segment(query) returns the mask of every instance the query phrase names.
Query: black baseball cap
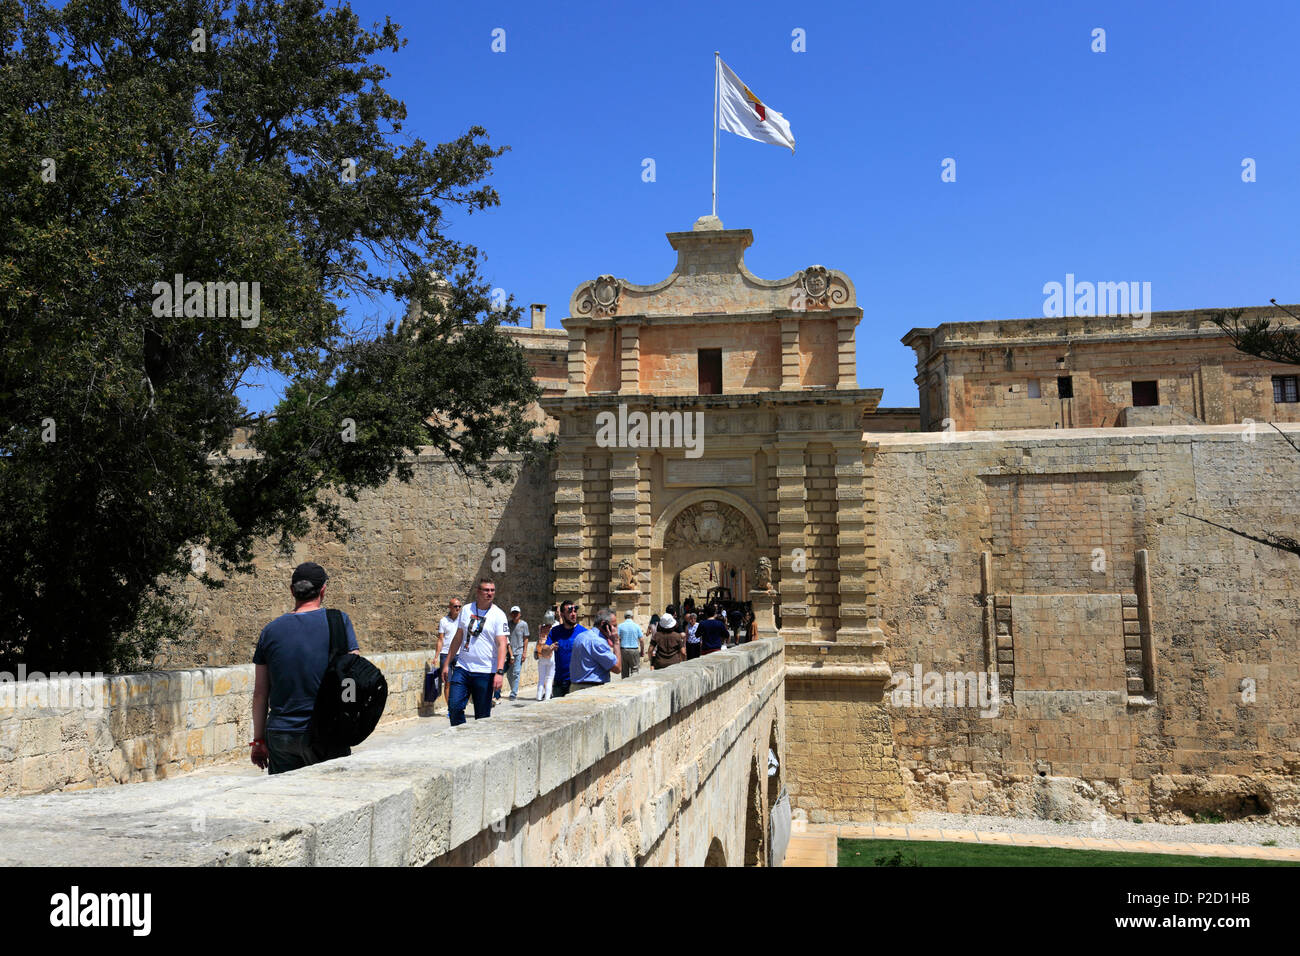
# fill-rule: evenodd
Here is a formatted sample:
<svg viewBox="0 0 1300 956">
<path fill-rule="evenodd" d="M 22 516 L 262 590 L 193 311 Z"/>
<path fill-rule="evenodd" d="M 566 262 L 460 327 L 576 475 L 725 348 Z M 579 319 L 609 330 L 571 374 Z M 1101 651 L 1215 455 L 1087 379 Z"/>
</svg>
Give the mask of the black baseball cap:
<svg viewBox="0 0 1300 956">
<path fill-rule="evenodd" d="M 296 567 L 291 578 L 291 585 L 300 581 L 307 581 L 317 588 L 322 586 L 328 581 L 328 575 L 323 567 L 313 562 L 304 562 Z"/>
</svg>

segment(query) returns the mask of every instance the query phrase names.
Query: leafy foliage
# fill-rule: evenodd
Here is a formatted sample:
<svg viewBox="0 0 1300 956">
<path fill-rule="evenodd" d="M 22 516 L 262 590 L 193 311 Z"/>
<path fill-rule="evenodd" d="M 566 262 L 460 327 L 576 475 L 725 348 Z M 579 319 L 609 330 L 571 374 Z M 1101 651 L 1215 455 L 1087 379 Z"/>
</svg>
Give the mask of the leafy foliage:
<svg viewBox="0 0 1300 956">
<path fill-rule="evenodd" d="M 510 473 L 493 455 L 533 449 L 525 411 L 538 394 L 523 354 L 497 326 L 520 315 L 512 303 L 494 313 L 476 249 L 446 236 L 448 210 L 480 211 L 500 202 L 486 180 L 499 154 L 480 127 L 433 148 L 401 131 L 406 108 L 382 89 L 388 74 L 374 59 L 405 44 L 391 20 L 366 31 L 346 4 L 326 9 L 322 1 L 70 0 L 57 10 L 40 0 L 0 0 L 0 539 L 0 664 L 90 670 L 133 666 L 186 627 L 175 582 L 192 571 L 192 546 L 226 573 L 249 570 L 255 541 L 270 536 L 286 547 L 316 524 L 346 534 L 336 500 L 413 471 L 408 453 L 432 445 L 467 475 L 492 480 Z M 186 281 L 260 283 L 260 314 L 254 320 L 157 310 L 159 287 L 180 273 Z M 354 296 L 426 303 L 417 320 L 358 329 L 337 303 Z M 236 389 L 270 371 L 289 380 L 282 402 L 268 415 L 250 415 Z M 238 427 L 248 428 L 259 457 L 228 460 L 222 456 Z"/>
<path fill-rule="evenodd" d="M 1218 310 L 1211 314 L 1211 320 L 1228 335 L 1235 348 L 1244 353 L 1279 363 L 1300 365 L 1300 325 L 1281 323 L 1277 317 L 1257 316 L 1242 320 L 1244 309 Z M 1269 300 L 1275 305 L 1287 312 L 1273 300 Z"/>
</svg>

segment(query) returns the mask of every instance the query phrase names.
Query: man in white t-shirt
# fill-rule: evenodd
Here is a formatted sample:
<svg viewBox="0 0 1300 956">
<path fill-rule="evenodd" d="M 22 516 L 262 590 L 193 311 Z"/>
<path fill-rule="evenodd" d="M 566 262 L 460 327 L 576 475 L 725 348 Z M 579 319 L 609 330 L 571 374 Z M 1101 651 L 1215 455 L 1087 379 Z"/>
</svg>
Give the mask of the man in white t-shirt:
<svg viewBox="0 0 1300 956">
<path fill-rule="evenodd" d="M 475 720 L 490 716 L 493 691 L 501 689 L 510 627 L 505 613 L 493 603 L 496 589 L 492 579 L 482 578 L 478 584 L 475 599 L 462 610 L 448 654 L 455 664 L 448 679 L 448 664 L 442 664 L 442 677 L 448 684 L 448 714 L 451 726 L 465 723 L 465 709 L 469 699 L 473 698 Z"/>
<path fill-rule="evenodd" d="M 435 688 L 434 695 L 435 700 L 441 689 L 441 695 L 446 699 L 448 695 L 448 689 L 443 674 L 445 673 L 451 644 L 455 636 L 462 607 L 461 599 L 454 598 L 449 601 L 447 614 L 439 621 L 439 657 L 437 677 L 441 688 Z M 451 666 L 455 666 L 454 659 Z"/>
</svg>

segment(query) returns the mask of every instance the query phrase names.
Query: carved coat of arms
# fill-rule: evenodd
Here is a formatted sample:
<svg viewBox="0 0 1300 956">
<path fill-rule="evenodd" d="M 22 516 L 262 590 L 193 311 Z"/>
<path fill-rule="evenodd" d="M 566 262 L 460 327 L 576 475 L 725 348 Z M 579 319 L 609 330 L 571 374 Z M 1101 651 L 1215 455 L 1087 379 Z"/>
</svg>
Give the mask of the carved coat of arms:
<svg viewBox="0 0 1300 956">
<path fill-rule="evenodd" d="M 721 541 L 723 529 L 723 519 L 716 511 L 698 511 L 695 522 L 696 532 L 701 542 L 705 544 L 716 544 Z"/>
</svg>

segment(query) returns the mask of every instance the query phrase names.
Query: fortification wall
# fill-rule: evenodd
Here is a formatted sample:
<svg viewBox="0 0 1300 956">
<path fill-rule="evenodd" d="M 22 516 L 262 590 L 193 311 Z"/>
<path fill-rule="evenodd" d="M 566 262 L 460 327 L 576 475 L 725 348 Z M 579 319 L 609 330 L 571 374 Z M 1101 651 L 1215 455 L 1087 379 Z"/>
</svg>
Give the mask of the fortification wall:
<svg viewBox="0 0 1300 956">
<path fill-rule="evenodd" d="M 352 537 L 342 542 L 323 532 L 314 532 L 298 542 L 291 555 L 281 555 L 270 541 L 259 546 L 254 573 L 230 578 L 222 589 L 208 590 L 192 579 L 185 585 L 196 611 L 196 625 L 184 644 L 167 649 L 154 663 L 161 668 L 249 663 L 263 625 L 293 607 L 287 587 L 294 566 L 308 559 L 322 564 L 331 576 L 325 602 L 349 613 L 364 654 L 435 647 L 438 623 L 451 596 L 470 599 L 477 577 L 490 574 L 497 583 L 496 603 L 504 609 L 518 603 L 535 634 L 551 598 L 548 593 L 554 529 L 551 520 L 552 487 L 547 464 L 524 465 L 513 481 L 489 485 L 462 477 L 442 455 L 426 454 L 416 458 L 414 479 L 408 484 L 393 480 L 381 487 L 362 492 L 356 502 L 343 501 L 343 512 L 356 526 Z"/>
<path fill-rule="evenodd" d="M 1080 818 L 1106 811 L 1174 821 L 1202 811 L 1230 817 L 1267 812 L 1280 822 L 1300 822 L 1300 558 L 1183 516 L 1190 513 L 1248 532 L 1296 536 L 1300 521 L 1300 454 L 1273 428 L 1240 425 L 979 433 L 923 436 L 874 433 L 881 585 L 881 613 L 894 672 L 953 674 L 998 670 L 1003 685 L 998 716 L 981 716 L 979 707 L 926 706 L 924 697 L 891 708 L 895 742 L 913 808 Z M 1286 436 L 1300 445 L 1300 425 L 1282 425 Z M 1142 594 L 1141 563 L 1149 572 L 1149 597 Z M 989 554 L 987 578 L 981 579 L 981 552 Z"/>
</svg>

